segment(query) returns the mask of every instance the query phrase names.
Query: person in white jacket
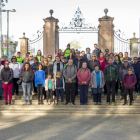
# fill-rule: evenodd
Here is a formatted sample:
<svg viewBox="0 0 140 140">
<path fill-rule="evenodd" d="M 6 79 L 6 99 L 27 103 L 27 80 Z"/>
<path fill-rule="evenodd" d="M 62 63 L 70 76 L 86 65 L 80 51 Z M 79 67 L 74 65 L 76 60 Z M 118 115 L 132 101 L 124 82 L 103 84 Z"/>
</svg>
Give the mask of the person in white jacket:
<svg viewBox="0 0 140 140">
<path fill-rule="evenodd" d="M 10 67 L 13 71 L 13 76 L 14 74 L 13 79 L 13 85 L 12 94 L 13 96 L 16 90 L 16 94 L 18 97 L 19 93 L 19 84 L 18 86 L 17 82 L 19 79 L 20 69 L 20 65 L 21 67 L 20 63 L 17 62 L 17 60 L 16 56 L 12 56 L 11 61 L 10 65 L 9 63 L 9 69 Z"/>
<path fill-rule="evenodd" d="M 4 67 L 5 66 L 1 64 L 1 58 L 0 61 L 0 100 L 2 100 L 2 91 L 3 91 L 1 79 L 1 71 Z"/>
</svg>

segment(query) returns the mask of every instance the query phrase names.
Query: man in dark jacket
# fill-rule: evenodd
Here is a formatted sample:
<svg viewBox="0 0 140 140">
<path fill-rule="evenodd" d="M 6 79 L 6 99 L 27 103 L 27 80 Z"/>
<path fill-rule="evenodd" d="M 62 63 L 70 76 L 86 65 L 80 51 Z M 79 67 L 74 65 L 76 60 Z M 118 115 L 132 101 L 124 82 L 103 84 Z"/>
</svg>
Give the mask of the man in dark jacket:
<svg viewBox="0 0 140 140">
<path fill-rule="evenodd" d="M 138 91 L 140 91 L 140 63 L 138 62 L 138 58 L 136 57 L 134 57 L 134 62 L 131 66 L 133 67 L 137 80 L 137 83 L 135 85 L 135 91 L 136 91 L 135 95 L 138 96 Z"/>
<path fill-rule="evenodd" d="M 128 57 L 128 52 L 125 52 L 125 56 L 123 60 L 122 61 L 123 63 L 125 59 L 127 59 L 130 66 L 133 62 L 132 58 Z"/>
<path fill-rule="evenodd" d="M 82 58 L 83 56 L 84 61 L 88 63 L 88 60 L 85 54 L 85 51 L 82 51 L 81 54 Z"/>
<path fill-rule="evenodd" d="M 115 88 L 116 82 L 118 79 L 118 70 L 116 66 L 114 64 L 113 66 L 113 61 L 110 57 L 109 59 L 109 66 L 108 64 L 105 68 L 104 75 L 106 83 L 107 93 L 107 105 L 111 104 L 110 103 L 110 91 L 112 87 L 112 105 L 115 105 Z"/>
<path fill-rule="evenodd" d="M 94 44 L 94 48 L 96 49 L 94 49 L 92 54 L 96 54 L 97 58 L 97 60 L 100 56 L 100 53 L 103 52 L 99 49 L 97 44 Z"/>
<path fill-rule="evenodd" d="M 83 61 L 84 63 L 84 59 L 81 55 L 80 57 L 80 51 L 76 51 L 76 57 L 74 61 L 75 66 L 77 67 L 77 72 L 82 66 Z M 78 78 L 76 76 L 76 86 L 75 95 L 78 95 Z"/>
<path fill-rule="evenodd" d="M 86 56 L 88 60 L 91 60 L 91 57 L 90 48 L 86 48 L 86 52 L 85 56 Z"/>
<path fill-rule="evenodd" d="M 134 70 L 132 66 L 128 64 L 128 60 L 126 59 L 124 59 L 124 64 L 120 67 L 119 72 L 119 80 L 122 85 L 121 88 L 121 96 L 122 96 L 120 100 L 123 100 L 124 98 L 124 93 L 125 89 L 123 81 L 124 79 L 124 77 L 127 73 L 128 75 L 128 69 L 129 67 L 132 68 L 132 72 L 134 75 Z"/>
</svg>

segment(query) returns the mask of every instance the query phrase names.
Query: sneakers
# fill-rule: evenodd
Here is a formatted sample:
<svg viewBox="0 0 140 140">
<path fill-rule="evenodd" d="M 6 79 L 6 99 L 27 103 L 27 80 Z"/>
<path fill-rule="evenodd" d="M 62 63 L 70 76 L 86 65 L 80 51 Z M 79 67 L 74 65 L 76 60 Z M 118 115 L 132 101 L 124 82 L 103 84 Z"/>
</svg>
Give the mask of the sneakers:
<svg viewBox="0 0 140 140">
<path fill-rule="evenodd" d="M 75 105 L 74 101 L 72 104 L 71 102 L 71 105 Z"/>
<path fill-rule="evenodd" d="M 2 96 L 0 96 L 0 100 L 2 100 Z"/>
<path fill-rule="evenodd" d="M 17 96 L 19 96 L 18 92 L 16 95 Z"/>
<path fill-rule="evenodd" d="M 9 102 L 9 105 L 11 105 L 11 102 Z"/>
<path fill-rule="evenodd" d="M 71 104 L 66 102 L 65 105 L 69 105 Z"/>
<path fill-rule="evenodd" d="M 95 102 L 94 105 L 97 105 L 97 102 Z"/>
<path fill-rule="evenodd" d="M 61 102 L 62 105 L 64 105 L 64 102 Z"/>
<path fill-rule="evenodd" d="M 38 94 L 34 92 L 33 96 L 36 96 Z"/>
<path fill-rule="evenodd" d="M 101 102 L 98 102 L 98 105 L 101 105 Z"/>
<path fill-rule="evenodd" d="M 87 103 L 84 104 L 87 105 Z"/>
<path fill-rule="evenodd" d="M 127 104 L 125 103 L 124 103 L 123 106 Z"/>
<path fill-rule="evenodd" d="M 137 96 L 140 94 L 136 92 L 134 95 Z"/>
<path fill-rule="evenodd" d="M 56 105 L 58 105 L 58 102 L 56 102 Z"/>
<path fill-rule="evenodd" d="M 51 105 L 54 105 L 54 102 L 51 102 Z"/>
<path fill-rule="evenodd" d="M 115 106 L 115 102 L 112 102 L 112 105 Z"/>
<path fill-rule="evenodd" d="M 128 105 L 131 106 L 133 104 L 131 103 Z"/>
<path fill-rule="evenodd" d="M 28 102 L 27 105 L 30 105 L 30 102 Z"/>
<path fill-rule="evenodd" d="M 106 105 L 110 105 L 110 102 L 107 102 Z"/>
<path fill-rule="evenodd" d="M 83 103 L 80 103 L 80 105 L 83 105 Z"/>
<path fill-rule="evenodd" d="M 7 101 L 6 103 L 5 101 L 5 105 L 8 105 Z"/>
<path fill-rule="evenodd" d="M 49 105 L 48 101 L 46 104 L 47 105 Z"/>
<path fill-rule="evenodd" d="M 23 105 L 26 105 L 26 102 L 24 102 Z"/>
<path fill-rule="evenodd" d="M 121 97 L 120 100 L 123 100 L 124 98 L 125 97 Z"/>
</svg>

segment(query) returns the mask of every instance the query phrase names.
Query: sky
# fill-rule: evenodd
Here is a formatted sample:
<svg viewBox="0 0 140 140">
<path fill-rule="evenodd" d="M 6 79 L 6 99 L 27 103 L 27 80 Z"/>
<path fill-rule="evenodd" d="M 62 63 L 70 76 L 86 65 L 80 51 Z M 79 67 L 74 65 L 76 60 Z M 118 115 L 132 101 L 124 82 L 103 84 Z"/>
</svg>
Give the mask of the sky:
<svg viewBox="0 0 140 140">
<path fill-rule="evenodd" d="M 8 0 L 8 3 L 5 3 L 5 7 L 2 8 L 7 10 L 12 9 L 16 9 L 15 13 L 10 12 L 9 27 L 9 33 L 10 35 L 14 35 L 14 40 L 17 41 L 23 36 L 23 32 L 25 32 L 25 36 L 30 39 L 33 37 L 33 34 L 36 34 L 37 30 L 39 30 L 43 27 L 44 23 L 43 19 L 50 16 L 49 11 L 51 9 L 55 10 L 54 11 L 53 17 L 57 18 L 59 21 L 59 26 L 62 26 L 62 22 L 63 23 L 68 26 L 74 14 L 78 7 L 80 7 L 82 13 L 84 18 L 85 18 L 85 23 L 91 23 L 93 26 L 98 27 L 99 23 L 98 19 L 104 16 L 104 9 L 108 7 L 109 13 L 108 11 L 108 16 L 114 17 L 114 21 L 113 22 L 115 26 L 115 30 L 121 29 L 121 33 L 125 33 L 126 38 L 132 38 L 134 32 L 136 33 L 136 37 L 139 37 L 139 32 L 140 4 L 140 0 L 97 0 L 50 0 Z M 93 47 L 93 43 L 97 43 L 97 38 L 95 34 L 62 34 L 61 32 L 60 37 L 60 43 L 59 47 L 63 49 L 65 48 L 68 43 L 74 39 L 78 40 L 83 50 L 87 47 Z M 3 12 L 2 15 L 2 34 L 6 34 L 7 32 L 7 16 L 5 12 Z"/>
</svg>

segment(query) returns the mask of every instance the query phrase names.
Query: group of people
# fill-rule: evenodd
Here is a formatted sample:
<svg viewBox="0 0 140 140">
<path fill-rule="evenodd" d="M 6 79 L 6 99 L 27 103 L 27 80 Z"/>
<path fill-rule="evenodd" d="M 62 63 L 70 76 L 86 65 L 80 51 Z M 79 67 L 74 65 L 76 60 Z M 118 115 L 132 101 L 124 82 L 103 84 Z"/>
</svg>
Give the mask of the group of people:
<svg viewBox="0 0 140 140">
<path fill-rule="evenodd" d="M 62 106 L 64 103 L 64 91 L 66 94 L 66 101 L 65 106 L 70 104 L 75 105 L 75 98 L 78 94 L 78 88 L 80 92 L 80 105 L 88 105 L 88 91 L 90 86 L 92 90 L 94 105 L 101 105 L 101 97 L 102 89 L 104 89 L 104 96 L 107 96 L 107 101 L 106 105 L 110 105 L 110 94 L 112 94 L 112 105 L 115 105 L 115 96 L 118 95 L 118 89 L 121 89 L 121 96 L 120 100 L 124 100 L 124 106 L 127 102 L 127 93 L 129 93 L 130 98 L 129 105 L 132 105 L 133 97 L 133 91 L 136 91 L 135 95 L 137 96 L 140 89 L 140 67 L 139 58 L 135 57 L 133 59 L 128 56 L 128 52 L 125 52 L 125 56 L 123 58 L 123 53 L 109 53 L 109 49 L 105 49 L 105 54 L 99 49 L 97 44 L 94 44 L 94 49 L 92 53 L 90 52 L 90 48 L 86 48 L 86 52 L 84 51 L 81 52 L 77 50 L 70 49 L 70 44 L 68 44 L 66 50 L 63 52 L 59 49 L 54 61 L 52 59 L 52 55 L 48 55 L 47 59 L 42 56 L 40 49 L 38 50 L 37 55 L 33 56 L 30 52 L 27 52 L 26 58 L 22 58 L 20 52 L 17 53 L 17 56 L 12 56 L 11 62 L 8 61 L 7 56 L 3 56 L 0 66 L 0 99 L 2 99 L 2 92 L 4 89 L 5 105 L 11 105 L 12 95 L 16 94 L 18 97 L 19 93 L 19 85 L 21 84 L 23 89 L 24 103 L 23 105 L 30 105 L 30 97 L 32 89 L 32 84 L 34 91 L 34 96 L 38 95 L 38 104 L 43 104 L 43 94 L 46 101 L 46 105 L 54 105 L 54 100 L 56 105 L 58 104 L 60 98 Z M 28 96 L 28 102 L 26 102 L 26 93 Z M 9 94 L 9 102 L 8 99 L 8 92 Z"/>
</svg>

